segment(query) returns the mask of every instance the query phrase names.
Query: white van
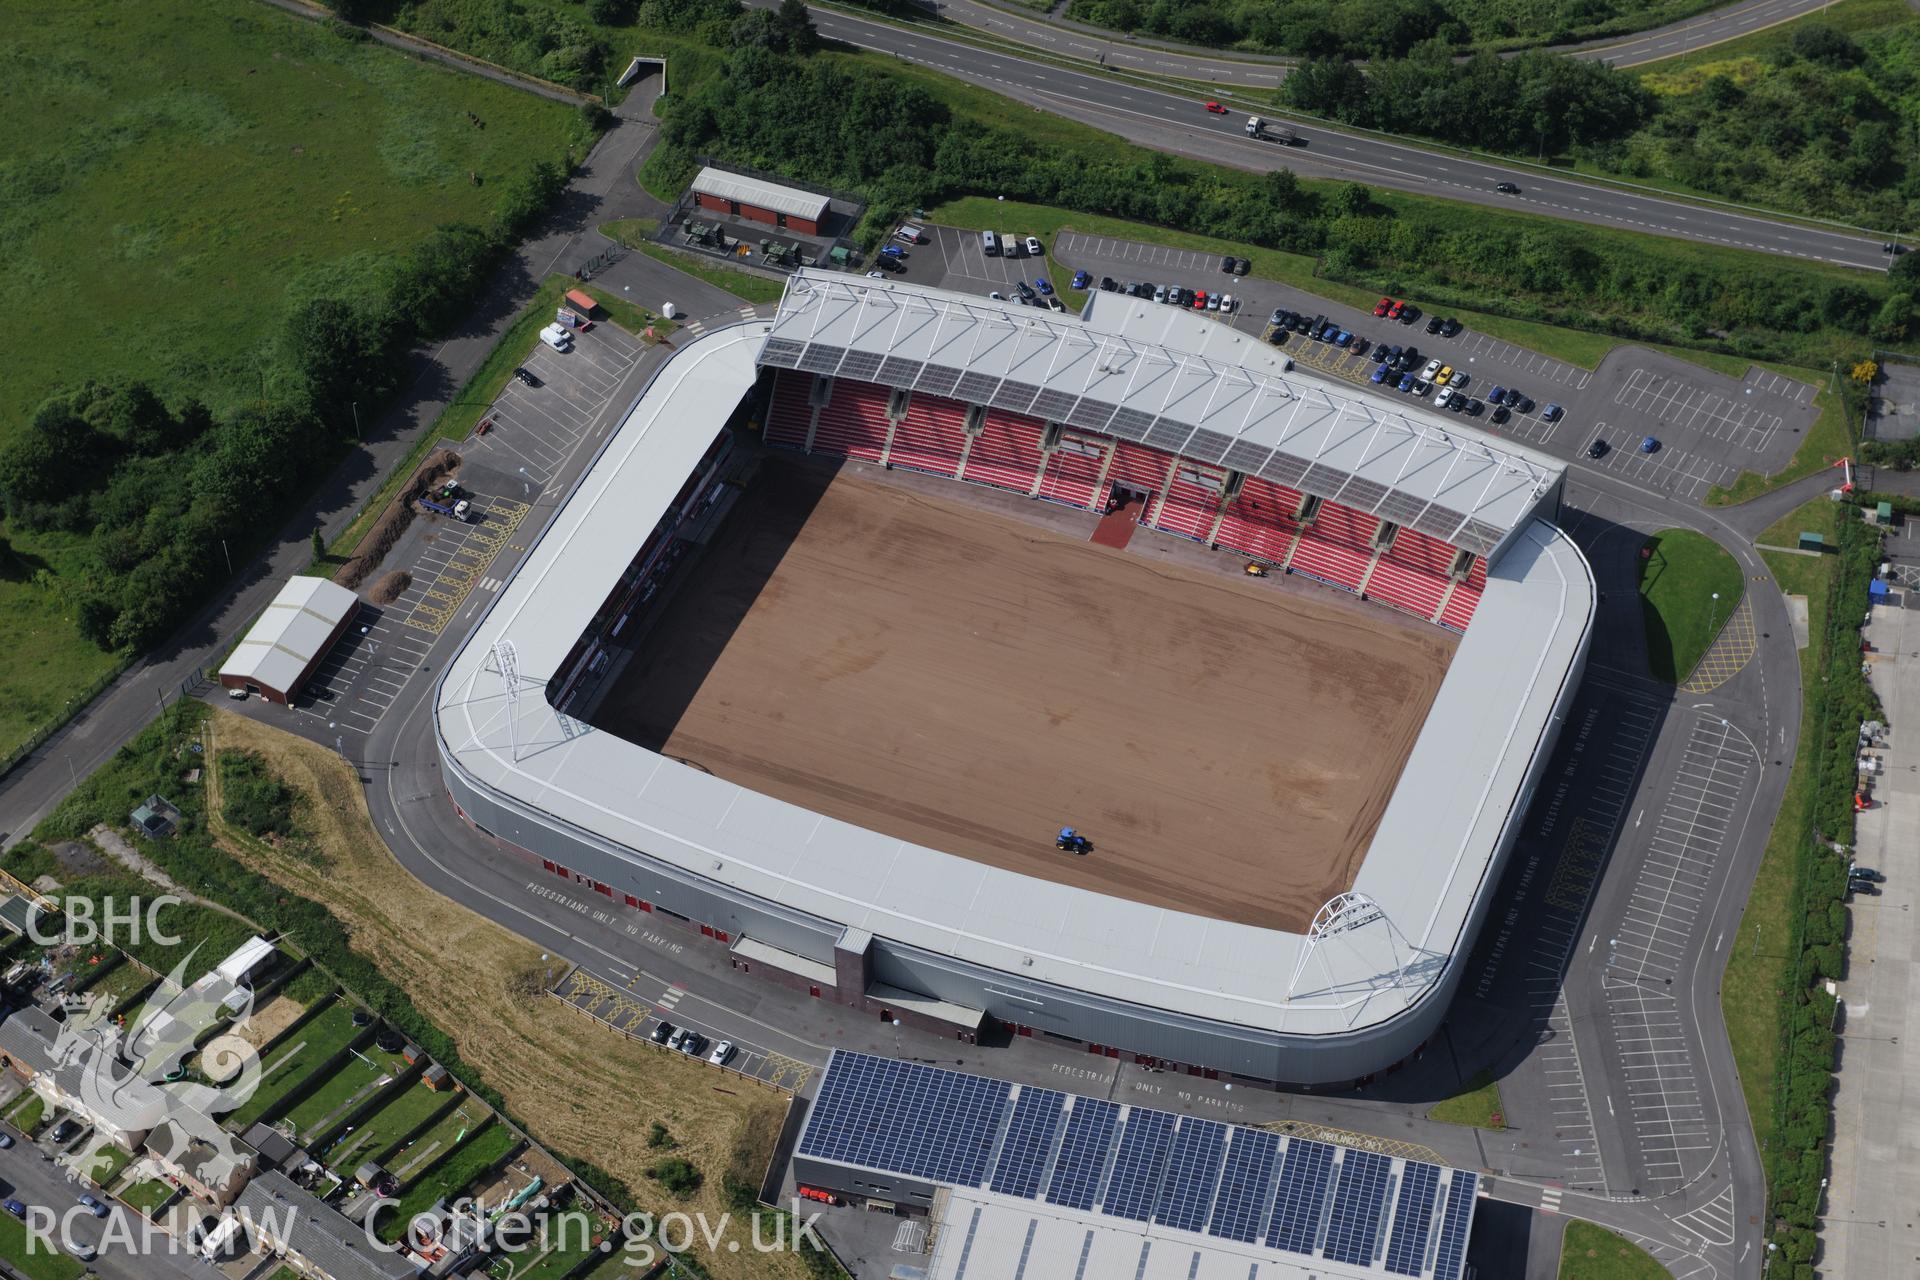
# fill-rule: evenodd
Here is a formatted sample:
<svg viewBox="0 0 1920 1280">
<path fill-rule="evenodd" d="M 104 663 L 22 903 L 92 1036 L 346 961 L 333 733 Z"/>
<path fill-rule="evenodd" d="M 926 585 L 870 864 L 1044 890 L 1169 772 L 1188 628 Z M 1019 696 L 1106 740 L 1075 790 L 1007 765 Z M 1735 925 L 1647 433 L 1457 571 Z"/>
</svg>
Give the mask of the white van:
<svg viewBox="0 0 1920 1280">
<path fill-rule="evenodd" d="M 1019 236 L 1008 233 L 1003 233 L 1001 239 L 1005 256 L 1012 258 L 1023 256 L 1024 250 Z"/>
<path fill-rule="evenodd" d="M 923 230 L 919 226 L 908 224 L 900 227 L 893 233 L 892 239 L 910 245 L 918 245 L 925 242 L 925 236 Z"/>
<path fill-rule="evenodd" d="M 567 328 L 555 322 L 540 330 L 540 337 L 543 342 L 554 350 L 562 352 L 570 350 L 572 343 L 572 334 Z"/>
<path fill-rule="evenodd" d="M 997 234 L 991 231 L 982 231 L 981 236 L 983 255 L 987 257 L 1000 256 L 1001 249 Z"/>
</svg>

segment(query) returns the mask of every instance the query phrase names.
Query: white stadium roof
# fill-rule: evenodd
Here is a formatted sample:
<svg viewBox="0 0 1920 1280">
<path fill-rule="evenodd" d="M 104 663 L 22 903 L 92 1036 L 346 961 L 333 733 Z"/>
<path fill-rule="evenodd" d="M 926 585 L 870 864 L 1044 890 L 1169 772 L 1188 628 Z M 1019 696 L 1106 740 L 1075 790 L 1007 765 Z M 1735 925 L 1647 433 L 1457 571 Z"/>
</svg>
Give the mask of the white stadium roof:
<svg viewBox="0 0 1920 1280">
<path fill-rule="evenodd" d="M 823 195 L 708 167 L 703 169 L 691 185 L 694 192 L 816 221 L 824 216 L 830 206 L 829 198 Z"/>
<path fill-rule="evenodd" d="M 1421 1000 L 1459 946 L 1558 699 L 1582 655 L 1594 608 L 1592 577 L 1578 549 L 1550 523 L 1530 517 L 1502 535 L 1511 545 L 1489 568 L 1485 591 L 1377 830 L 1354 887 L 1378 903 L 1398 931 L 1359 927 L 1321 944 L 1295 993 L 1287 989 L 1308 949 L 1304 936 L 1219 920 L 1020 875 L 819 815 L 562 719 L 535 691 L 508 698 L 492 656 L 497 642 L 511 641 L 519 673 L 535 682 L 555 675 L 647 534 L 753 382 L 762 350 L 824 350 L 807 334 L 838 334 L 842 354 L 865 352 L 880 324 L 961 368 L 970 357 L 1007 372 L 1037 361 L 1097 370 L 1100 360 L 1147 363 L 1184 385 L 1196 369 L 1212 368 L 1224 389 L 1157 397 L 1179 411 L 1249 395 L 1276 407 L 1248 428 L 1268 453 L 1299 462 L 1311 448 L 1377 458 L 1403 455 L 1394 472 L 1447 495 L 1432 477 L 1478 469 L 1476 520 L 1497 532 L 1560 467 L 1453 428 L 1415 422 L 1296 375 L 1283 398 L 1265 375 L 1161 348 L 1074 319 L 1033 328 L 961 308 L 946 294 L 915 302 L 892 287 L 871 303 L 805 275 L 791 287 L 779 319 L 719 327 L 685 343 L 657 374 L 449 665 L 436 696 L 443 758 L 481 788 L 561 826 L 815 917 L 1024 978 L 1212 1020 L 1290 1034 L 1343 1035 L 1389 1019 Z"/>
<path fill-rule="evenodd" d="M 290 578 L 221 667 L 219 675 L 237 677 L 280 692 L 287 692 L 324 648 L 341 620 L 359 606 L 355 592 L 321 577 L 297 576 Z"/>
<path fill-rule="evenodd" d="M 984 404 L 1138 442 L 1200 461 L 1218 463 L 1362 510 L 1490 558 L 1565 473 L 1560 461 L 1436 415 L 1406 413 L 1407 401 L 1292 372 L 1287 356 L 1255 337 L 1193 311 L 1097 292 L 1087 319 L 943 290 L 804 269 L 791 279 L 760 357 L 761 364 L 851 378 Z"/>
</svg>

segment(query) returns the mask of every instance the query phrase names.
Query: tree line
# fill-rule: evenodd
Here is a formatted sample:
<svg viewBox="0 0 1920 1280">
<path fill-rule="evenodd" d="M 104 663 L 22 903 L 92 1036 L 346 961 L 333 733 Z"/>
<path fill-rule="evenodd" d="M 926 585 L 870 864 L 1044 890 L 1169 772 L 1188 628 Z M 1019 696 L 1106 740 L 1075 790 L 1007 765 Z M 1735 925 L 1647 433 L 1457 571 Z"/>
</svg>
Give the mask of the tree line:
<svg viewBox="0 0 1920 1280">
<path fill-rule="evenodd" d="M 0 451 L 0 502 L 13 529 L 63 532 L 87 539 L 87 564 L 77 582 L 61 580 L 84 638 L 106 650 L 148 648 L 183 622 L 254 548 L 285 525 L 289 504 L 309 491 L 396 389 L 417 343 L 446 329 L 473 306 L 493 268 L 565 184 L 561 166 L 542 160 L 508 183 L 487 225 L 452 224 L 438 229 L 393 260 L 378 287 L 353 297 L 315 296 L 288 308 L 277 342 L 279 376 L 259 399 L 219 416 L 191 397 L 167 404 L 142 382 L 88 382 L 48 399 Z"/>
</svg>

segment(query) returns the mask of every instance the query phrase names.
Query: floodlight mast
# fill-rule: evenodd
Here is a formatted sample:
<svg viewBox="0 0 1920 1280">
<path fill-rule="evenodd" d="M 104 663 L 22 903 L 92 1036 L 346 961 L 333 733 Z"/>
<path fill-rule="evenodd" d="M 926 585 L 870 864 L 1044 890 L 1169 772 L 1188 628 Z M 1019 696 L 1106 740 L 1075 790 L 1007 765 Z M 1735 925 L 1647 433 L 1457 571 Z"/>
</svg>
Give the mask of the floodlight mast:
<svg viewBox="0 0 1920 1280">
<path fill-rule="evenodd" d="M 1390 988 L 1402 985 L 1408 970 L 1421 949 L 1412 946 L 1380 905 L 1367 894 L 1351 891 L 1335 896 L 1320 907 L 1309 926 L 1300 955 L 1286 990 L 1286 998 L 1290 1002 L 1309 963 L 1318 955 L 1330 989 L 1339 985 L 1320 947 L 1327 941 L 1376 924 L 1384 925 L 1393 961 L 1393 967 L 1384 985 Z"/>
<path fill-rule="evenodd" d="M 502 636 L 493 644 L 493 656 L 507 704 L 507 712 L 511 757 L 516 764 L 520 760 L 517 742 L 518 710 L 517 706 L 520 683 L 516 649 L 511 639 Z"/>
</svg>

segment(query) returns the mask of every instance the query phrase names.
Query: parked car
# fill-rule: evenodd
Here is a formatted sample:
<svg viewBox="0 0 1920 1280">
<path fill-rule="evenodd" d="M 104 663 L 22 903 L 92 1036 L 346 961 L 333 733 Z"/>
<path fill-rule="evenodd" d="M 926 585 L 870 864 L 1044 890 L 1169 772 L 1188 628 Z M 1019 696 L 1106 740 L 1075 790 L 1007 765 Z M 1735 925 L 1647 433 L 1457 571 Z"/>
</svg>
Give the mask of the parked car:
<svg viewBox="0 0 1920 1280">
<path fill-rule="evenodd" d="M 1251 264 L 1250 260 L 1240 256 L 1234 261 L 1233 274 L 1238 277 L 1244 277 L 1250 272 Z"/>
<path fill-rule="evenodd" d="M 904 256 L 904 249 L 896 244 L 888 244 L 879 250 L 879 256 L 890 258 L 899 258 Z"/>
<path fill-rule="evenodd" d="M 1207 310 L 1214 311 L 1219 311 L 1221 304 L 1221 294 L 1207 295 L 1204 305 Z"/>
<path fill-rule="evenodd" d="M 1018 295 L 1024 299 L 1030 299 L 1035 296 L 1034 289 L 1024 280 L 1015 280 L 1014 287 Z"/>
<path fill-rule="evenodd" d="M 1036 277 L 1033 283 L 1034 287 L 1041 295 L 1049 295 L 1053 293 L 1053 288 L 1049 280 L 1045 277 Z"/>
<path fill-rule="evenodd" d="M 1457 389 L 1466 387 L 1470 380 L 1470 374 L 1464 370 L 1456 370 L 1453 375 L 1450 384 Z"/>
<path fill-rule="evenodd" d="M 1535 407 L 1535 402 L 1525 395 L 1520 395 L 1517 403 L 1513 407 L 1520 413 L 1531 413 Z"/>
<path fill-rule="evenodd" d="M 998 291 L 990 291 L 987 296 L 992 300 L 1004 302 L 1007 301 L 1006 297 Z"/>
<path fill-rule="evenodd" d="M 1084 270 L 1077 270 L 1071 279 L 1070 287 L 1076 290 L 1083 290 L 1087 288 L 1091 278 L 1089 273 Z"/>
<path fill-rule="evenodd" d="M 1639 451 L 1643 454 L 1653 454 L 1661 448 L 1661 443 L 1657 438 L 1650 435 L 1643 438 L 1639 446 Z"/>
<path fill-rule="evenodd" d="M 537 388 L 543 385 L 541 379 L 523 367 L 517 367 L 512 374 L 521 383 L 531 388 Z"/>
<path fill-rule="evenodd" d="M 1394 304 L 1393 300 L 1388 297 L 1381 297 L 1373 309 L 1373 314 L 1377 317 L 1384 317 L 1388 315 Z"/>
<path fill-rule="evenodd" d="M 1102 276 L 1098 284 L 1099 290 L 1107 292 L 1115 292 L 1120 288 L 1116 282 L 1111 276 Z"/>
<path fill-rule="evenodd" d="M 1452 389 L 1442 385 L 1435 399 L 1436 408 L 1448 408 L 1454 396 Z"/>
<path fill-rule="evenodd" d="M 681 1049 L 689 1035 L 693 1034 L 690 1029 L 682 1027 L 674 1029 L 666 1042 L 667 1047 L 676 1051 Z"/>
<path fill-rule="evenodd" d="M 54 1127 L 49 1136 L 52 1143 L 56 1145 L 63 1145 L 79 1135 L 82 1130 L 82 1125 L 70 1118 L 62 1120 Z"/>
<path fill-rule="evenodd" d="M 1504 397 L 1504 403 L 1510 407 L 1517 407 L 1523 397 L 1521 391 L 1517 388 L 1507 388 Z"/>
<path fill-rule="evenodd" d="M 1399 317 L 1401 323 L 1405 325 L 1411 325 L 1417 321 L 1423 313 L 1419 307 L 1406 303 Z"/>
<path fill-rule="evenodd" d="M 650 1033 L 650 1037 L 655 1043 L 665 1045 L 677 1034 L 677 1028 L 670 1023 L 661 1020 Z"/>
<path fill-rule="evenodd" d="M 1223 293 L 1220 297 L 1219 310 L 1224 314 L 1233 314 L 1237 309 L 1238 303 L 1232 295 Z"/>
<path fill-rule="evenodd" d="M 1370 382 L 1376 385 L 1383 383 L 1391 371 L 1383 364 L 1376 367 L 1370 377 Z"/>
<path fill-rule="evenodd" d="M 1551 423 L 1556 422 L 1563 416 L 1564 410 L 1558 403 L 1548 403 L 1543 409 L 1541 415 L 1544 422 Z"/>
<path fill-rule="evenodd" d="M 9 1149 L 15 1145 L 15 1141 L 11 1134 L 0 1132 L 0 1150 Z"/>
<path fill-rule="evenodd" d="M 900 258 L 892 256 L 881 256 L 875 260 L 875 265 L 880 268 L 883 273 L 905 273 L 906 265 Z M 870 272 L 869 276 L 875 274 Z"/>
<path fill-rule="evenodd" d="M 1485 407 L 1482 401 L 1478 399 L 1469 399 L 1466 407 L 1466 411 L 1469 416 L 1477 417 L 1483 412 Z"/>
<path fill-rule="evenodd" d="M 1386 318 L 1393 320 L 1400 320 L 1404 313 L 1406 305 L 1403 301 L 1394 301 L 1386 314 Z"/>
<path fill-rule="evenodd" d="M 706 1061 L 717 1066 L 724 1065 L 734 1053 L 735 1049 L 734 1043 L 725 1039 L 715 1044 Z"/>
<path fill-rule="evenodd" d="M 1450 384 L 1454 375 L 1454 371 L 1450 365 L 1443 365 L 1435 375 L 1433 379 L 1437 385 L 1446 385 Z"/>
<path fill-rule="evenodd" d="M 1429 317 L 1428 323 L 1425 328 L 1427 333 L 1431 335 L 1439 334 L 1443 326 L 1443 322 L 1441 318 L 1437 316 Z"/>
<path fill-rule="evenodd" d="M 1060 298 L 1056 295 L 1047 295 L 1046 302 L 1050 309 L 1056 312 L 1064 312 L 1066 309 Z"/>
<path fill-rule="evenodd" d="M 1352 341 L 1352 334 L 1345 330 L 1341 330 L 1336 333 L 1334 340 L 1335 345 L 1344 348 L 1348 348 Z"/>
<path fill-rule="evenodd" d="M 1850 878 L 1858 878 L 1878 883 L 1886 880 L 1885 876 L 1876 869 L 1850 864 L 1848 873 Z"/>
<path fill-rule="evenodd" d="M 681 1052 L 689 1056 L 697 1057 L 702 1055 L 707 1045 L 707 1039 L 699 1033 L 689 1030 L 678 1047 Z"/>
<path fill-rule="evenodd" d="M 1414 394 L 1423 397 L 1429 394 L 1433 390 L 1433 386 L 1427 379 L 1416 379 L 1414 387 Z"/>
<path fill-rule="evenodd" d="M 1442 324 L 1442 336 L 1450 338 L 1457 336 L 1461 332 L 1463 327 L 1459 321 L 1452 317 L 1447 317 Z"/>
<path fill-rule="evenodd" d="M 1416 378 L 1411 372 L 1402 375 L 1397 385 L 1397 390 L 1404 393 L 1412 392 L 1417 382 Z"/>
<path fill-rule="evenodd" d="M 1024 242 L 1027 255 L 1035 258 L 1042 257 L 1044 252 L 1040 241 L 1035 236 L 1027 236 Z"/>
<path fill-rule="evenodd" d="M 106 1204 L 89 1194 L 82 1194 L 79 1198 L 79 1203 L 97 1218 L 106 1218 L 110 1210 Z"/>
<path fill-rule="evenodd" d="M 1236 259 L 1232 255 L 1222 256 L 1220 264 L 1220 269 L 1223 274 L 1233 274 L 1236 263 Z"/>
<path fill-rule="evenodd" d="M 1597 438 L 1588 445 L 1585 455 L 1591 459 L 1598 459 L 1604 457 L 1609 451 L 1609 445 L 1605 440 Z"/>
<path fill-rule="evenodd" d="M 1499 424 L 1507 422 L 1511 416 L 1510 410 L 1503 405 L 1496 405 L 1490 417 L 1492 423 Z"/>
<path fill-rule="evenodd" d="M 1420 374 L 1423 379 L 1431 379 L 1435 377 L 1442 367 L 1442 361 L 1438 358 L 1433 358 L 1427 361 Z"/>
<path fill-rule="evenodd" d="M 1503 404 L 1507 389 L 1496 383 L 1488 390 L 1487 397 L 1489 402 L 1497 405 Z"/>
<path fill-rule="evenodd" d="M 1287 325 L 1287 317 L 1291 314 L 1284 309 L 1277 308 L 1271 312 L 1268 323 L 1275 327 L 1283 327 Z"/>
<path fill-rule="evenodd" d="M 21 1201 L 16 1198 L 10 1198 L 0 1202 L 0 1208 L 19 1219 L 25 1220 L 28 1207 Z"/>
<path fill-rule="evenodd" d="M 1370 340 L 1364 337 L 1354 336 L 1350 348 L 1355 354 L 1366 354 L 1372 345 Z"/>
<path fill-rule="evenodd" d="M 1166 303 L 1168 296 L 1168 287 L 1163 285 L 1154 287 L 1153 297 L 1155 302 L 1162 303 Z"/>
</svg>

